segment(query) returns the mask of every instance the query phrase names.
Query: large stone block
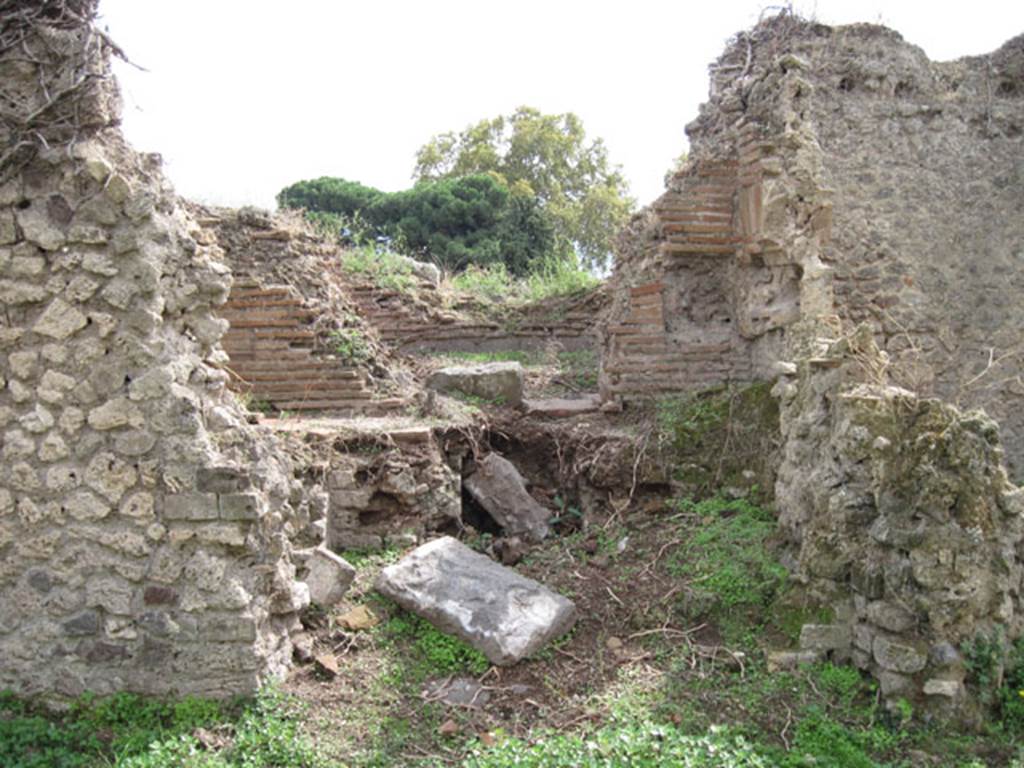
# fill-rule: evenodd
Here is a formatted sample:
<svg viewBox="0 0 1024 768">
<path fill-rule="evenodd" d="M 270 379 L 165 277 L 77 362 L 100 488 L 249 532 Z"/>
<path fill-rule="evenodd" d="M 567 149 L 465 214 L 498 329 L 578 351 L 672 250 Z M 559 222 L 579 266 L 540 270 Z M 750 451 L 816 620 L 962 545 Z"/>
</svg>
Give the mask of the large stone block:
<svg viewBox="0 0 1024 768">
<path fill-rule="evenodd" d="M 907 642 L 899 641 L 880 636 L 874 638 L 873 649 L 873 655 L 876 662 L 884 669 L 905 674 L 914 674 L 924 669 L 927 663 L 927 655 Z"/>
<path fill-rule="evenodd" d="M 383 570 L 376 583 L 376 589 L 408 610 L 424 618 L 442 631 L 456 635 L 486 655 L 496 665 L 511 665 L 539 649 L 571 628 L 576 618 L 576 607 L 568 599 L 472 550 L 450 537 L 443 537 L 418 547 L 398 563 Z"/>
<path fill-rule="evenodd" d="M 538 541 L 544 538 L 549 532 L 547 521 L 551 514 L 528 494 L 522 478 L 513 464 L 496 453 L 491 453 L 477 463 L 477 469 L 465 479 L 464 485 L 473 497 L 509 535 L 525 534 Z"/>
<path fill-rule="evenodd" d="M 522 366 L 517 362 L 498 362 L 471 366 L 458 366 L 441 369 L 431 374 L 427 381 L 427 386 L 442 393 L 458 392 L 499 404 L 518 406 L 522 400 L 524 376 Z"/>
</svg>

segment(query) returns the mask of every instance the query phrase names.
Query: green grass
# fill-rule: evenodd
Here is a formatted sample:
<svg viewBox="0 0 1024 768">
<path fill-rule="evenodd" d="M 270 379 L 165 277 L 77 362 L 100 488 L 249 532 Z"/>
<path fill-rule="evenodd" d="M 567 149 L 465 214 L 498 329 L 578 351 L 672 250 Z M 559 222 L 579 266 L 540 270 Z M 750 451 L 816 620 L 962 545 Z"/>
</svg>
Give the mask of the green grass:
<svg viewBox="0 0 1024 768">
<path fill-rule="evenodd" d="M 567 260 L 551 260 L 538 265 L 526 277 L 518 278 L 511 274 L 502 262 L 481 267 L 473 265 L 451 278 L 452 287 L 486 302 L 517 304 L 536 302 L 551 298 L 575 295 L 592 289 L 600 283 L 599 279 L 588 271 Z"/>
<path fill-rule="evenodd" d="M 329 765 L 300 727 L 301 709 L 294 700 L 268 688 L 253 699 L 225 703 L 195 698 L 167 701 L 121 693 L 104 699 L 83 696 L 64 715 L 49 714 L 7 692 L 0 694 L 0 764 L 7 768 L 90 768 L 109 765 L 113 768 L 255 768 L 259 766 L 294 766 L 298 768 L 316 768 Z M 222 749 L 208 751 L 196 734 L 200 727 L 224 737 Z"/>
<path fill-rule="evenodd" d="M 715 497 L 701 501 L 681 500 L 674 503 L 680 511 L 700 519 L 701 526 L 666 558 L 666 568 L 669 574 L 685 581 L 690 591 L 687 611 L 692 619 L 706 614 L 717 618 L 723 625 L 723 631 L 739 625 L 755 628 L 785 583 L 787 571 L 775 559 L 766 543 L 775 531 L 776 525 L 772 513 L 743 499 L 726 499 Z"/>
<path fill-rule="evenodd" d="M 410 292 L 418 283 L 412 271 L 412 267 L 404 256 L 385 250 L 380 250 L 370 245 L 362 245 L 343 251 L 341 262 L 343 269 L 348 273 L 362 277 L 383 288 L 400 292 Z"/>
</svg>

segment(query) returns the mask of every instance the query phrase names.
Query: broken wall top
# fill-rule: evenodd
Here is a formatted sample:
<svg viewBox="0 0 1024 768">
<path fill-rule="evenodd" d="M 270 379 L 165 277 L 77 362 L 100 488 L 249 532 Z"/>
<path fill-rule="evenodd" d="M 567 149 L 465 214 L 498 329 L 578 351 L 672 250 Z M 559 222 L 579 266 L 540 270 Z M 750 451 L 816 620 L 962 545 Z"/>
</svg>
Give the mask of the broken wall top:
<svg viewBox="0 0 1024 768">
<path fill-rule="evenodd" d="M 687 129 L 692 145 L 686 166 L 669 179 L 665 195 L 636 217 L 623 237 L 613 284 L 619 286 L 603 357 L 625 371 L 645 360 L 666 370 L 663 390 L 697 388 L 720 381 L 765 378 L 796 336 L 790 332 L 804 321 L 829 317 L 846 326 L 867 322 L 893 360 L 898 384 L 986 409 L 1000 421 L 1011 467 L 1024 466 L 1024 387 L 1020 382 L 1024 310 L 1017 299 L 1024 284 L 1024 38 L 1018 36 L 991 54 L 936 64 L 894 32 L 871 24 L 829 28 L 782 14 L 738 35 L 711 69 L 710 99 Z M 644 383 L 608 370 L 605 392 L 625 396 Z M 626 292 L 648 287 L 664 298 L 649 307 Z"/>
</svg>

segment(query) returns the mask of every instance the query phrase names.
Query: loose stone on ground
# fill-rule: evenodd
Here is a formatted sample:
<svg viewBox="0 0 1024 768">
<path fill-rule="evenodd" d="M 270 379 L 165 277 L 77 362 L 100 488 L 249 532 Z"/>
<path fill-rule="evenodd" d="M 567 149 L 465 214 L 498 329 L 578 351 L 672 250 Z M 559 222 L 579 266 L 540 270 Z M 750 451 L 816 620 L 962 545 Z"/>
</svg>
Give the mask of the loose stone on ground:
<svg viewBox="0 0 1024 768">
<path fill-rule="evenodd" d="M 576 610 L 573 603 L 536 582 L 477 553 L 450 537 L 443 537 L 418 547 L 396 564 L 383 570 L 377 580 L 376 589 L 408 610 L 424 618 L 440 630 L 457 636 L 484 654 L 494 664 L 504 666 L 514 664 L 568 631 L 576 620 Z"/>
<path fill-rule="evenodd" d="M 549 534 L 548 519 L 551 514 L 527 492 L 523 479 L 514 465 L 496 453 L 492 453 L 477 462 L 476 470 L 464 479 L 464 486 L 472 496 L 494 519 L 508 535 L 525 534 L 531 538 L 540 541 Z"/>
</svg>

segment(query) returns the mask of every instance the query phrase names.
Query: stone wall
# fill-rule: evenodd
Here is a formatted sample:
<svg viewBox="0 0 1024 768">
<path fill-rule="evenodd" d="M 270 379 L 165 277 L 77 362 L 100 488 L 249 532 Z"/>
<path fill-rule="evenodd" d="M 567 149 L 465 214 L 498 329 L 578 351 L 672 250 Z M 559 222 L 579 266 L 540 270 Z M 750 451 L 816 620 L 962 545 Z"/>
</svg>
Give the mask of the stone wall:
<svg viewBox="0 0 1024 768">
<path fill-rule="evenodd" d="M 869 325 L 835 343 L 822 342 L 815 353 L 777 383 L 785 448 L 776 488 L 780 527 L 793 547 L 795 587 L 814 603 L 831 609 L 833 623 L 803 627 L 800 658 L 850 660 L 876 677 L 886 701 L 908 699 L 916 708 L 977 719 L 979 698 L 968 695 L 964 650 L 980 638 L 1011 640 L 1024 632 L 1023 594 L 1024 490 L 1008 482 L 996 423 L 980 411 L 964 412 L 940 400 L 921 397 L 886 381 L 886 359 L 876 346 Z"/>
<path fill-rule="evenodd" d="M 242 410 L 225 388 L 224 355 L 218 344 L 228 324 L 214 315 L 214 306 L 227 299 L 231 279 L 215 248 L 195 240 L 194 227 L 161 174 L 158 156 L 138 156 L 125 145 L 116 129 L 119 101 L 109 70 L 110 44 L 90 27 L 94 2 L 17 4 L 3 10 L 0 76 L 5 104 L 2 145 L 10 150 L 0 160 L 0 590 L 0 688 L 59 697 L 127 690 L 157 694 L 186 693 L 222 696 L 254 690 L 261 680 L 282 673 L 292 654 L 287 632 L 309 595 L 294 579 L 286 534 L 305 513 L 309 498 L 270 435 L 247 424 Z"/>
<path fill-rule="evenodd" d="M 1019 369 L 1024 310 L 1018 299 L 1024 274 L 1024 36 L 990 55 L 936 65 L 890 30 L 870 25 L 829 28 L 783 14 L 737 36 L 711 70 L 711 97 L 688 129 L 691 157 L 661 199 L 634 219 L 622 242 L 612 286 L 612 318 L 602 340 L 602 393 L 627 400 L 721 383 L 783 376 L 776 390 L 782 401 L 782 462 L 774 492 L 781 526 L 792 548 L 793 584 L 834 613 L 833 624 L 805 626 L 800 645 L 811 656 L 853 661 L 876 676 L 887 700 L 905 697 L 930 710 L 969 713 L 978 706 L 964 685 L 966 671 L 960 648 L 981 635 L 1011 640 L 1021 635 L 1021 491 L 1009 482 L 1003 459 L 1018 473 L 1024 461 Z M 1000 421 L 937 399 L 935 393 L 967 407 L 983 405 Z"/>
<path fill-rule="evenodd" d="M 304 423 L 288 420 L 273 423 L 278 435 L 287 436 L 288 450 L 295 460 L 298 471 L 326 490 L 322 532 L 316 535 L 314 544 L 323 541 L 333 552 L 342 553 L 348 550 L 375 550 L 386 546 L 403 547 L 423 542 L 430 531 L 456 532 L 462 527 L 461 475 L 464 434 L 459 433 L 453 441 L 459 444 L 449 453 L 445 451 L 446 437 L 429 424 L 391 418 L 384 420 L 366 419 L 355 422 L 324 419 Z"/>
<path fill-rule="evenodd" d="M 604 394 L 631 398 L 718 381 L 768 377 L 772 362 L 786 356 L 786 329 L 801 319 L 835 315 L 847 326 L 867 321 L 894 360 L 893 375 L 900 384 L 989 410 L 1000 422 L 1011 468 L 1024 463 L 1024 391 L 1019 378 L 1024 313 L 1019 302 L 1024 229 L 1024 38 L 1016 38 L 991 55 L 935 64 L 889 29 L 870 25 L 830 28 L 782 15 L 738 36 L 711 69 L 711 97 L 687 131 L 691 141 L 690 161 L 669 181 L 667 193 L 633 221 L 623 240 L 613 281 L 612 317 L 602 342 Z M 655 301 L 635 289 L 661 284 L 661 318 Z M 651 366 L 656 380 L 628 375 L 639 365 Z"/>
</svg>

